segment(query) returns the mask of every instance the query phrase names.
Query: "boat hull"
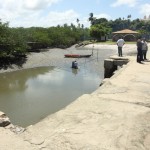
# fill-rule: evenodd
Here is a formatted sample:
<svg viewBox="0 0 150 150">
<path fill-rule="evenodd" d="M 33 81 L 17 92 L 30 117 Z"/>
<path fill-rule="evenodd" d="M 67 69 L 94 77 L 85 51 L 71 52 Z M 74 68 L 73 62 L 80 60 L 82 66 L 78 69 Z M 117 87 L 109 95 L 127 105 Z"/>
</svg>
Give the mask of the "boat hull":
<svg viewBox="0 0 150 150">
<path fill-rule="evenodd" d="M 85 55 L 73 54 L 66 54 L 65 57 L 72 58 L 87 58 L 91 56 L 92 55 Z"/>
</svg>

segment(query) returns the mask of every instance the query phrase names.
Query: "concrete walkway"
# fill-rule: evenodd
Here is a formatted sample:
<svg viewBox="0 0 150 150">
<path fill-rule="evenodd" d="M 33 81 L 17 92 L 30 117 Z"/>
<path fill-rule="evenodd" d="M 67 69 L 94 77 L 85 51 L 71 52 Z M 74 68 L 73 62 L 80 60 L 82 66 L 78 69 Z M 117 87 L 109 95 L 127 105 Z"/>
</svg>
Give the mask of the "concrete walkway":
<svg viewBox="0 0 150 150">
<path fill-rule="evenodd" d="M 0 129 L 3 134 L 5 138 L 0 137 L 0 150 L 27 150 L 31 149 L 40 150 L 150 150 L 150 62 L 148 61 L 141 64 L 137 63 L 135 56 L 129 57 L 130 61 L 127 65 L 115 72 L 115 75 L 109 79 L 106 80 L 104 84 L 91 94 L 86 94 L 82 96 L 75 101 L 64 109 L 46 118 L 37 124 L 33 126 L 29 126 L 25 132 L 21 134 L 17 135 L 8 132 L 8 130 Z M 150 58 L 150 50 L 147 57 Z"/>
</svg>

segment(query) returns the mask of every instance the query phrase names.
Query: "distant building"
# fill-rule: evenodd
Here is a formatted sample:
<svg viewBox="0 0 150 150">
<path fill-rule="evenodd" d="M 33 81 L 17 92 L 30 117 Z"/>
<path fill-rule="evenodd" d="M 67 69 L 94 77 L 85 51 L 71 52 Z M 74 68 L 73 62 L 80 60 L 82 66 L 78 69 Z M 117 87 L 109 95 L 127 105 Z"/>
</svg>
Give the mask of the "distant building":
<svg viewBox="0 0 150 150">
<path fill-rule="evenodd" d="M 114 32 L 112 34 L 112 40 L 115 41 L 116 41 L 121 37 L 126 41 L 136 41 L 136 37 L 138 34 L 138 32 L 127 29 L 125 29 L 120 31 Z"/>
</svg>

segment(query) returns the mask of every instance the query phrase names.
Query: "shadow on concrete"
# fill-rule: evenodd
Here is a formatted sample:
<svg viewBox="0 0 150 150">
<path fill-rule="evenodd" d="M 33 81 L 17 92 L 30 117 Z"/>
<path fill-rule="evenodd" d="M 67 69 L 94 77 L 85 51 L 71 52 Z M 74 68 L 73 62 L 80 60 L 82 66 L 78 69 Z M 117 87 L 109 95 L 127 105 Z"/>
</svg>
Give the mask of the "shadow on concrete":
<svg viewBox="0 0 150 150">
<path fill-rule="evenodd" d="M 145 62 L 150 62 L 150 60 L 148 59 L 146 60 L 143 61 Z"/>
</svg>

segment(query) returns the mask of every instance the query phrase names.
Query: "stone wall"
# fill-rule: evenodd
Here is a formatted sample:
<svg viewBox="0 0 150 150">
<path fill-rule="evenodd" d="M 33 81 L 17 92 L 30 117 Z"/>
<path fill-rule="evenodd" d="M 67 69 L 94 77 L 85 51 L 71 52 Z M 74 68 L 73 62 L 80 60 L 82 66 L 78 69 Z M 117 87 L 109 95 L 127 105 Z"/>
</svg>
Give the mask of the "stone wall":
<svg viewBox="0 0 150 150">
<path fill-rule="evenodd" d="M 129 61 L 129 59 L 124 57 L 120 57 L 112 56 L 109 58 L 104 60 L 104 78 L 109 78 L 113 75 L 114 71 L 118 69 L 118 67 L 122 67 L 123 65 L 128 63 Z"/>
</svg>

